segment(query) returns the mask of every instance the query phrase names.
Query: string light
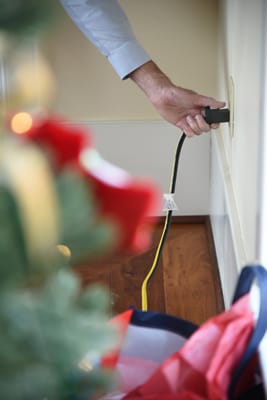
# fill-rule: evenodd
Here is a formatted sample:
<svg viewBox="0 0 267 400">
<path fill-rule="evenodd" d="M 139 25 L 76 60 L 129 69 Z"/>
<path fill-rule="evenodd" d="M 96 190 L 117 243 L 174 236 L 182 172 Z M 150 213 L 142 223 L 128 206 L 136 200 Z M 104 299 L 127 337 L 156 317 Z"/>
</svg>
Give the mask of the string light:
<svg viewBox="0 0 267 400">
<path fill-rule="evenodd" d="M 81 361 L 78 365 L 79 367 L 79 368 L 87 372 L 91 371 L 93 368 L 92 364 L 88 361 L 86 360 Z"/>
<path fill-rule="evenodd" d="M 29 130 L 32 126 L 33 122 L 32 116 L 27 112 L 18 112 L 12 117 L 10 125 L 13 132 L 17 134 L 23 134 Z"/>
<path fill-rule="evenodd" d="M 71 251 L 69 247 L 65 245 L 60 244 L 58 245 L 57 246 L 58 251 L 64 255 L 64 256 L 69 257 L 71 256 Z"/>
</svg>

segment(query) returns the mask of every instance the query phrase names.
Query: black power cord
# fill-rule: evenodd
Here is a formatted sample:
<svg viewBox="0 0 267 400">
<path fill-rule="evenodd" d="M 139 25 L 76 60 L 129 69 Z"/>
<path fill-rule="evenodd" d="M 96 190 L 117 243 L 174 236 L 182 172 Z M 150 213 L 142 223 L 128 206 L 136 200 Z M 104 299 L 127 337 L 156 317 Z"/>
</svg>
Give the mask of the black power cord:
<svg viewBox="0 0 267 400">
<path fill-rule="evenodd" d="M 165 221 L 162 233 L 155 255 L 152 265 L 142 284 L 141 290 L 142 304 L 142 310 L 146 312 L 148 307 L 147 300 L 147 286 L 154 272 L 156 271 L 169 230 L 171 224 L 172 214 L 172 209 L 168 209 L 165 219 Z M 230 120 L 230 112 L 228 108 L 222 109 L 210 109 L 210 107 L 205 107 L 203 117 L 208 124 L 216 123 L 229 122 Z M 177 145 L 173 163 L 173 167 L 170 185 L 170 193 L 171 195 L 175 194 L 176 183 L 179 163 L 182 147 L 184 143 L 186 137 L 185 133 L 182 133 Z"/>
</svg>

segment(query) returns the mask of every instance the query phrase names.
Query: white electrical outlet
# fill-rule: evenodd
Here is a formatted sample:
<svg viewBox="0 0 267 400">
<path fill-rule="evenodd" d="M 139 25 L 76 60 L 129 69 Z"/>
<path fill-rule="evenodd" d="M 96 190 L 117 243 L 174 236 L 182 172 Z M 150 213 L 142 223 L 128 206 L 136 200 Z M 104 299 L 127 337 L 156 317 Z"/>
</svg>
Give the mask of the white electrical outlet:
<svg viewBox="0 0 267 400">
<path fill-rule="evenodd" d="M 234 110 L 235 92 L 234 81 L 232 76 L 230 76 L 229 79 L 228 85 L 229 91 L 228 96 L 229 94 L 229 101 L 230 119 L 229 123 L 230 135 L 232 139 L 234 136 Z"/>
</svg>

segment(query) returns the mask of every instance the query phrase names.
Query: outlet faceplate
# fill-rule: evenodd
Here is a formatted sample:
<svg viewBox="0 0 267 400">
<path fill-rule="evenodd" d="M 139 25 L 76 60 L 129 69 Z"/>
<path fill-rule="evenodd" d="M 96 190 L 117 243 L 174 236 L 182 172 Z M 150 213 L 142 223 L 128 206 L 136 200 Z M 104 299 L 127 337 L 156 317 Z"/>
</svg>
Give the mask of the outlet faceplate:
<svg viewBox="0 0 267 400">
<path fill-rule="evenodd" d="M 229 92 L 229 101 L 230 119 L 229 123 L 230 135 L 232 139 L 234 136 L 234 110 L 235 92 L 234 81 L 232 75 L 231 77 L 230 75 L 228 84 Z"/>
</svg>

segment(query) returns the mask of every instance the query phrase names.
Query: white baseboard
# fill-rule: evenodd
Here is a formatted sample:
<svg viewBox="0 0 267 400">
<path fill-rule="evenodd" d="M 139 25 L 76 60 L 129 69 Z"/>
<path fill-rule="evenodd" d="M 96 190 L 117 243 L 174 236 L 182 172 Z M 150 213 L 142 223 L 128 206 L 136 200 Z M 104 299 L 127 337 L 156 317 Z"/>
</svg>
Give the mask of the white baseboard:
<svg viewBox="0 0 267 400">
<path fill-rule="evenodd" d="M 224 299 L 227 308 L 231 303 L 238 276 L 241 268 L 245 265 L 246 258 L 238 214 L 231 181 L 231 177 L 228 172 L 227 165 L 219 138 L 214 135 L 211 141 L 211 199 L 210 214 L 212 230 L 215 246 Z"/>
</svg>

